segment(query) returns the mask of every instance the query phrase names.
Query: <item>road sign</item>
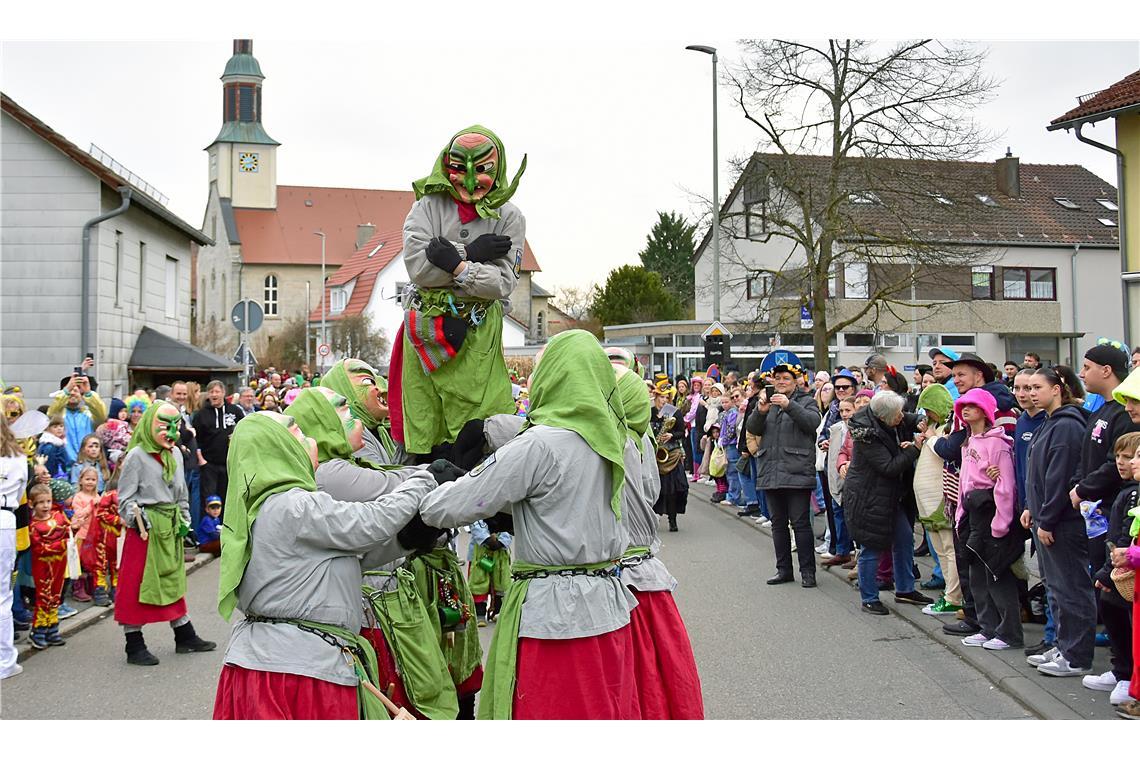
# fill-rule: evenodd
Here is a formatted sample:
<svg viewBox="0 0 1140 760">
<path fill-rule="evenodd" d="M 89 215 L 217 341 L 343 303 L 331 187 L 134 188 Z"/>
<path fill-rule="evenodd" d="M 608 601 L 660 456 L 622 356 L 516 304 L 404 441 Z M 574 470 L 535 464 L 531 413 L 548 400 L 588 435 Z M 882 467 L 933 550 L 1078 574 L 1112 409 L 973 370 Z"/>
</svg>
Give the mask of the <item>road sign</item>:
<svg viewBox="0 0 1140 760">
<path fill-rule="evenodd" d="M 807 330 L 809 329 L 813 329 L 814 325 L 814 321 L 810 310 L 808 306 L 805 305 L 801 307 L 800 319 L 801 329 Z"/>
<path fill-rule="evenodd" d="M 244 299 L 234 305 L 231 311 L 231 321 L 233 325 L 239 332 L 248 333 L 257 331 L 263 323 L 264 313 L 260 304 L 249 299 Z"/>
<path fill-rule="evenodd" d="M 320 344 L 318 348 L 318 353 L 321 357 L 325 357 L 330 356 L 331 350 L 328 344 Z"/>
<path fill-rule="evenodd" d="M 732 335 L 722 323 L 718 321 L 715 321 L 701 334 L 702 338 L 707 338 L 711 336 L 724 336 L 727 338 L 731 339 Z"/>
<path fill-rule="evenodd" d="M 236 363 L 244 366 L 249 365 L 257 365 L 257 360 L 248 347 L 243 341 L 233 355 L 232 360 Z"/>
</svg>

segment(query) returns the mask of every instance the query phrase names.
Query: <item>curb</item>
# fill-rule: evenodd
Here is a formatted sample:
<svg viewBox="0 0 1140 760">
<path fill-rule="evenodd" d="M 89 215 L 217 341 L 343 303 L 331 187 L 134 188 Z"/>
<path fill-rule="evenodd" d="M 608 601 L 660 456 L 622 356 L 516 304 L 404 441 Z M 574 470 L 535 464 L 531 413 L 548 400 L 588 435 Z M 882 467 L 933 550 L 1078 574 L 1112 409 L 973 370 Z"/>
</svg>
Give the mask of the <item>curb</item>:
<svg viewBox="0 0 1140 760">
<path fill-rule="evenodd" d="M 1088 717 L 1072 708 L 1050 691 L 1026 676 L 1026 669 L 1019 670 L 984 650 L 954 646 L 960 639 L 944 635 L 941 630 L 941 618 L 926 615 L 909 605 L 888 604 L 893 614 L 927 636 L 983 676 L 996 688 L 1014 700 L 1035 717 L 1047 720 L 1061 720 L 1084 719 Z M 739 518 L 736 514 L 738 507 L 716 503 L 711 505 L 720 512 L 763 534 L 771 536 L 771 530 L 757 524 L 750 518 Z M 820 565 L 817 570 L 817 579 L 829 575 L 850 588 L 850 582 L 845 578 L 846 571 L 841 568 L 831 568 Z M 931 627 L 926 623 L 931 620 L 938 624 Z"/>
<path fill-rule="evenodd" d="M 66 639 L 87 628 L 113 615 L 114 606 L 104 607 L 90 605 L 85 609 L 81 610 L 79 614 L 60 622 L 60 635 Z M 25 632 L 25 637 L 15 645 L 18 653 L 17 662 L 21 663 L 41 651 L 31 646 L 29 632 Z M 188 576 L 216 559 L 213 555 L 200 553 L 196 555 L 193 561 L 186 564 L 185 570 Z"/>
</svg>

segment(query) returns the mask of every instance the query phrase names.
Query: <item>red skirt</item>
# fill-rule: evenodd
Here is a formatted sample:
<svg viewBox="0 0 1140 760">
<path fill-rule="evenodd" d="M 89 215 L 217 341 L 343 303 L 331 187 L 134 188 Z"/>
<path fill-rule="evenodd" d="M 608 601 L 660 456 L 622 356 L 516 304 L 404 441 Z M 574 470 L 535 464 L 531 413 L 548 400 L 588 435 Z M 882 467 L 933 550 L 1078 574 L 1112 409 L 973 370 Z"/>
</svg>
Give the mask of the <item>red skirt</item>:
<svg viewBox="0 0 1140 760">
<path fill-rule="evenodd" d="M 631 613 L 631 628 L 637 691 L 642 720 L 703 720 L 704 714 L 700 680 L 687 631 L 671 593 L 667 591 L 645 592 L 631 589 L 638 601 L 638 605 Z"/>
<path fill-rule="evenodd" d="M 114 618 L 119 624 L 133 626 L 172 621 L 182 617 L 187 614 L 185 597 L 168 605 L 151 605 L 139 602 L 139 593 L 146 560 L 147 544 L 134 529 L 127 529 L 118 579 L 118 589 L 115 597 Z"/>
<path fill-rule="evenodd" d="M 401 677 L 397 671 L 396 662 L 380 628 L 363 628 L 360 633 L 372 644 L 376 654 L 378 667 L 378 683 L 382 691 L 397 705 L 405 708 L 418 719 L 428 719 L 417 711 L 407 694 Z M 392 690 L 389 696 L 388 689 Z"/>
<path fill-rule="evenodd" d="M 593 637 L 555 640 L 519 638 L 516 687 L 513 703 L 513 719 L 525 720 L 627 720 L 640 718 L 635 679 L 633 643 L 630 626 Z"/>
<path fill-rule="evenodd" d="M 302 675 L 251 670 L 227 663 L 223 668 L 218 682 L 213 715 L 213 720 L 355 720 L 359 718 L 356 687 L 341 685 Z"/>
<path fill-rule="evenodd" d="M 393 340 L 388 377 L 388 398 L 390 429 L 393 439 L 400 444 L 404 444 L 403 425 L 402 380 L 403 346 L 404 324 L 402 319 Z"/>
</svg>

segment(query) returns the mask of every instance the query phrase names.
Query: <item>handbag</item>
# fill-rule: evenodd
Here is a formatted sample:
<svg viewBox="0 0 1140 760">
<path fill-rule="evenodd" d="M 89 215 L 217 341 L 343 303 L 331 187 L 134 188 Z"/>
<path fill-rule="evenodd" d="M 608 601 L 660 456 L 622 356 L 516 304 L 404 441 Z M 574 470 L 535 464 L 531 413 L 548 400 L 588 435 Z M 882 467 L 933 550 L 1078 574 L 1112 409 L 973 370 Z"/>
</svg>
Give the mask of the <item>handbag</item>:
<svg viewBox="0 0 1140 760">
<path fill-rule="evenodd" d="M 712 454 L 709 467 L 709 473 L 713 478 L 725 477 L 727 470 L 727 455 L 723 446 L 717 444 Z"/>
<path fill-rule="evenodd" d="M 82 574 L 82 569 L 80 560 L 78 543 L 73 532 L 69 531 L 66 554 L 67 559 L 66 578 L 74 580 L 80 578 Z"/>
</svg>

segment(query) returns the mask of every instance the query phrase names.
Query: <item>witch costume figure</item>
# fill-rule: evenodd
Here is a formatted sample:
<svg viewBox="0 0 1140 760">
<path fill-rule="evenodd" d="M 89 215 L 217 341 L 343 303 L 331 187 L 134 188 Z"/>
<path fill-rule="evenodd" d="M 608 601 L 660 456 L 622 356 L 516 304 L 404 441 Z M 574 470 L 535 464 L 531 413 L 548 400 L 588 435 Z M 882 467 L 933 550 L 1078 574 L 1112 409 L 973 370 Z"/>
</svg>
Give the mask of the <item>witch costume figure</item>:
<svg viewBox="0 0 1140 760">
<path fill-rule="evenodd" d="M 150 405 L 136 426 L 131 442 L 120 466 L 118 495 L 120 516 L 126 532 L 118 581 L 114 616 L 125 632 L 127 662 L 136 665 L 157 665 L 160 661 L 147 649 L 142 630 L 145 624 L 169 622 L 175 634 L 176 654 L 213 651 L 217 644 L 200 639 L 188 616 L 185 596 L 187 585 L 182 540 L 190 531 L 189 495 L 181 455 L 174 452 L 182 418 L 177 408 L 167 402 Z"/>
<path fill-rule="evenodd" d="M 516 410 L 501 347 L 503 316 L 519 277 L 525 242 L 525 221 L 519 209 L 509 202 L 526 167 L 526 157 L 509 185 L 505 151 L 502 142 L 492 131 L 477 125 L 458 132 L 440 152 L 429 176 L 412 183 L 417 199 L 405 221 L 403 231 L 403 256 L 412 285 L 404 299 L 405 319 L 395 339 L 390 371 L 392 386 L 392 434 L 413 455 L 427 455 L 437 447 L 454 442 L 466 422 Z"/>
<path fill-rule="evenodd" d="M 384 399 L 388 391 L 388 383 L 372 366 L 360 359 L 348 358 L 339 362 L 321 379 L 320 387 L 329 389 L 346 398 L 351 415 L 363 425 L 362 446 L 354 453 L 359 457 L 381 465 L 398 465 L 404 462 L 404 448 L 394 441 L 388 429 L 387 419 L 389 412 Z"/>
</svg>

